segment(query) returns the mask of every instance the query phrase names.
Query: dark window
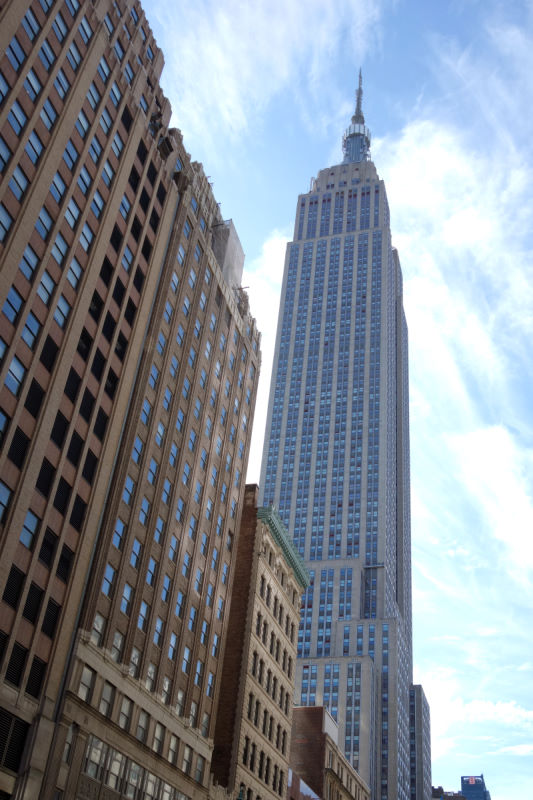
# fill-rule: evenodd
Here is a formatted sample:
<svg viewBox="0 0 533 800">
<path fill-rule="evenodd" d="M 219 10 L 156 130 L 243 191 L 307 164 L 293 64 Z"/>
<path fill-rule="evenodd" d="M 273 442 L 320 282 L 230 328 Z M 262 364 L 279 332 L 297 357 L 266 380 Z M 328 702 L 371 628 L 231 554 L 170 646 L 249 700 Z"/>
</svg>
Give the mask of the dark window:
<svg viewBox="0 0 533 800">
<path fill-rule="evenodd" d="M 121 280 L 117 278 L 114 289 L 113 294 L 113 298 L 119 307 L 121 306 L 124 298 L 125 292 L 125 287 Z"/>
<path fill-rule="evenodd" d="M 122 361 L 125 355 L 128 343 L 126 337 L 119 331 L 115 348 L 115 352 L 120 360 Z"/>
<path fill-rule="evenodd" d="M 132 167 L 129 177 L 129 184 L 136 193 L 140 180 L 140 176 L 135 167 Z"/>
<path fill-rule="evenodd" d="M 82 474 L 85 480 L 90 484 L 92 484 L 94 476 L 98 462 L 96 455 L 90 450 L 89 450 L 86 457 L 84 465 Z"/>
<path fill-rule="evenodd" d="M 76 399 L 81 383 L 81 379 L 77 372 L 71 367 L 66 383 L 64 392 L 70 400 L 74 403 Z"/>
<path fill-rule="evenodd" d="M 0 730 L 2 733 L 2 742 L 3 746 L 0 750 L 0 765 L 11 771 L 16 773 L 19 769 L 27 735 L 29 728 L 29 724 L 11 714 L 5 710 L 0 708 Z"/>
<path fill-rule="evenodd" d="M 98 348 L 93 359 L 91 370 L 94 376 L 99 380 L 101 379 L 105 366 L 106 360 L 101 350 Z"/>
<path fill-rule="evenodd" d="M 28 650 L 15 641 L 5 675 L 5 680 L 16 686 L 20 686 L 21 681 L 27 658 Z"/>
<path fill-rule="evenodd" d="M 94 406 L 95 402 L 95 398 L 89 390 L 90 389 L 86 389 L 81 402 L 79 411 L 81 416 L 88 422 L 89 422 Z"/>
<path fill-rule="evenodd" d="M 41 629 L 48 637 L 53 638 L 57 625 L 61 609 L 61 607 L 53 600 L 49 598 L 48 604 L 43 619 Z"/>
<path fill-rule="evenodd" d="M 142 229 L 140 221 L 137 216 L 135 216 L 131 227 L 131 234 L 138 243 Z"/>
<path fill-rule="evenodd" d="M 17 426 L 8 453 L 8 458 L 20 469 L 21 469 L 25 459 L 30 440 L 22 430 Z"/>
<path fill-rule="evenodd" d="M 44 458 L 42 464 L 36 483 L 37 490 L 46 497 L 49 497 L 50 490 L 56 471 L 55 467 L 50 463 L 48 459 Z"/>
<path fill-rule="evenodd" d="M 85 514 L 86 512 L 87 505 L 78 494 L 77 494 L 74 502 L 70 519 L 70 523 L 76 530 L 81 531 Z"/>
<path fill-rule="evenodd" d="M 108 341 L 111 341 L 116 325 L 116 321 L 109 311 L 106 316 L 102 330 L 103 334 Z"/>
<path fill-rule="evenodd" d="M 157 176 L 157 171 L 155 166 L 153 162 L 150 162 L 150 164 L 147 173 L 148 180 L 149 180 L 153 187 Z"/>
<path fill-rule="evenodd" d="M 146 190 L 146 189 L 143 188 L 139 199 L 139 203 L 144 212 L 146 213 L 148 209 L 150 202 L 150 198 Z"/>
<path fill-rule="evenodd" d="M 133 119 L 128 107 L 126 105 L 122 114 L 122 122 L 127 132 L 131 131 L 130 130 Z"/>
<path fill-rule="evenodd" d="M 36 584 L 32 582 L 27 595 L 22 616 L 33 624 L 36 622 L 41 606 L 44 593 L 44 590 Z"/>
<path fill-rule="evenodd" d="M 160 220 L 159 214 L 153 208 L 150 218 L 150 225 L 154 232 L 156 232 L 159 224 Z"/>
<path fill-rule="evenodd" d="M 147 148 L 142 138 L 139 142 L 138 151 L 137 149 L 137 154 L 142 164 L 144 165 L 148 152 Z"/>
<path fill-rule="evenodd" d="M 67 453 L 67 457 L 70 462 L 76 466 L 78 465 L 82 450 L 83 450 L 84 441 L 82 437 L 75 431 L 74 431 L 71 438 Z"/>
<path fill-rule="evenodd" d="M 62 447 L 64 442 L 69 423 L 66 417 L 58 410 L 51 433 L 51 440 L 60 448 Z"/>
<path fill-rule="evenodd" d="M 77 351 L 83 359 L 85 362 L 88 357 L 93 343 L 93 339 L 89 333 L 86 328 L 83 328 L 78 342 Z"/>
<path fill-rule="evenodd" d="M 58 562 L 56 573 L 61 580 L 66 583 L 68 580 L 73 560 L 74 554 L 72 550 L 66 545 L 63 546 Z"/>
<path fill-rule="evenodd" d="M 33 378 L 25 400 L 25 407 L 34 418 L 36 418 L 39 412 L 45 393 L 39 383 Z"/>
<path fill-rule="evenodd" d="M 160 182 L 158 187 L 157 194 L 157 198 L 162 206 L 163 206 L 166 198 L 167 193 L 162 182 Z"/>
<path fill-rule="evenodd" d="M 35 698 L 39 698 L 46 670 L 46 662 L 45 662 L 36 656 L 33 659 L 25 689 L 26 693 Z"/>
<path fill-rule="evenodd" d="M 118 382 L 118 377 L 114 371 L 110 367 L 107 377 L 104 389 L 110 398 L 113 399 L 115 394 Z"/>
<path fill-rule="evenodd" d="M 104 437 L 107 426 L 108 420 L 108 416 L 101 407 L 97 414 L 96 419 L 93 430 L 96 436 L 102 441 Z"/>
<path fill-rule="evenodd" d="M 128 323 L 133 327 L 133 324 L 137 308 L 134 302 L 130 299 L 127 304 L 125 312 L 125 318 Z"/>
<path fill-rule="evenodd" d="M 13 608 L 17 609 L 24 583 L 25 575 L 20 569 L 13 565 L 11 569 L 7 580 L 2 598 L 4 602 Z"/>
<path fill-rule="evenodd" d="M 89 308 L 89 312 L 95 321 L 98 322 L 100 318 L 104 304 L 103 300 L 97 291 L 94 291 Z"/>
<path fill-rule="evenodd" d="M 47 336 L 40 355 L 40 360 L 49 373 L 51 372 L 57 356 L 59 348 L 51 336 Z"/>
<path fill-rule="evenodd" d="M 141 293 L 143 285 L 145 276 L 140 267 L 138 267 L 135 274 L 133 283 L 136 289 Z"/>
<path fill-rule="evenodd" d="M 123 238 L 123 235 L 117 225 L 115 225 L 112 232 L 110 240 L 113 247 L 117 253 L 120 249 Z"/>
<path fill-rule="evenodd" d="M 107 287 L 110 282 L 113 271 L 113 267 L 111 263 L 107 257 L 105 257 L 100 272 L 100 276 Z"/>
<path fill-rule="evenodd" d="M 147 261 L 149 261 L 152 250 L 152 244 L 149 239 L 146 235 L 142 248 L 142 254 L 146 260 Z"/>
<path fill-rule="evenodd" d="M 50 567 L 54 558 L 58 540 L 58 536 L 48 526 L 44 534 L 39 554 L 39 560 L 47 566 Z"/>
<path fill-rule="evenodd" d="M 62 476 L 59 481 L 54 500 L 54 507 L 62 514 L 64 514 L 68 504 L 72 490 L 72 487 Z"/>
</svg>

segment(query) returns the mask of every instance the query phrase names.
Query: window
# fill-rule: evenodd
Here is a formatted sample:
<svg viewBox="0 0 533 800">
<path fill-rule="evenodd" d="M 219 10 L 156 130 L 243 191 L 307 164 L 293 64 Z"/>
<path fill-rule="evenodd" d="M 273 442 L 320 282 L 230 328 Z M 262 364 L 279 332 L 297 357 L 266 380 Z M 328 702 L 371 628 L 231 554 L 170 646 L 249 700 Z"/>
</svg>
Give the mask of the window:
<svg viewBox="0 0 533 800">
<path fill-rule="evenodd" d="M 95 681 L 95 671 L 85 665 L 83 668 L 77 695 L 85 702 L 90 703 Z"/>
<path fill-rule="evenodd" d="M 142 631 L 146 631 L 148 626 L 148 619 L 150 611 L 150 606 L 146 601 L 142 601 L 139 612 L 137 627 Z"/>
<path fill-rule="evenodd" d="M 71 286 L 76 289 L 79 281 L 81 277 L 83 271 L 81 266 L 77 259 L 74 256 L 67 272 L 67 279 Z"/>
<path fill-rule="evenodd" d="M 146 711 L 140 709 L 136 732 L 136 738 L 141 742 L 146 742 L 150 717 Z"/>
<path fill-rule="evenodd" d="M 126 527 L 124 522 L 119 518 L 117 518 L 114 529 L 112 540 L 113 545 L 119 550 L 122 550 L 123 545 L 123 541 Z"/>
<path fill-rule="evenodd" d="M 20 202 L 25 192 L 28 185 L 28 180 L 20 165 L 17 165 L 9 182 L 9 187 L 16 199 Z"/>
<path fill-rule="evenodd" d="M 0 135 L 0 173 L 3 172 L 11 156 L 11 152 L 4 139 Z"/>
<path fill-rule="evenodd" d="M 26 59 L 26 55 L 17 37 L 14 35 L 6 50 L 6 54 L 15 72 L 18 72 L 21 67 L 24 63 Z"/>
<path fill-rule="evenodd" d="M 163 536 L 165 525 L 164 520 L 159 516 L 158 516 L 155 524 L 153 537 L 155 542 L 160 542 Z"/>
<path fill-rule="evenodd" d="M 16 396 L 19 394 L 25 375 L 26 370 L 24 366 L 17 357 L 13 357 L 7 373 L 4 382 L 9 391 Z M 1 513 L 0 515 L 0 522 L 1 520 Z"/>
<path fill-rule="evenodd" d="M 32 550 L 39 529 L 40 519 L 30 510 L 28 510 L 25 518 L 19 540 L 30 550 Z"/>
<path fill-rule="evenodd" d="M 158 617 L 157 616 L 154 630 L 153 641 L 156 646 L 161 647 L 163 642 L 164 628 L 164 623 L 162 618 Z"/>
<path fill-rule="evenodd" d="M 53 50 L 47 39 L 44 39 L 43 43 L 38 53 L 40 61 L 47 72 L 50 72 L 56 58 Z"/>
<path fill-rule="evenodd" d="M 18 316 L 23 303 L 23 299 L 16 289 L 12 286 L 11 286 L 2 310 L 4 314 L 12 324 L 14 324 Z"/>
<path fill-rule="evenodd" d="M 138 568 L 141 556 L 142 548 L 141 542 L 135 537 L 132 547 L 132 551 L 130 557 L 130 563 L 134 568 Z"/>
<path fill-rule="evenodd" d="M 144 425 L 148 425 L 151 413 L 151 405 L 149 401 L 145 398 L 143 402 L 141 413 L 141 420 Z"/>
<path fill-rule="evenodd" d="M 68 33 L 68 29 L 61 12 L 58 12 L 52 24 L 53 29 L 60 44 Z"/>
<path fill-rule="evenodd" d="M 182 667 L 182 671 L 186 674 L 190 673 L 191 652 L 189 647 L 185 646 L 183 652 Z"/>
<path fill-rule="evenodd" d="M 143 526 L 146 526 L 150 510 L 150 505 L 151 505 L 146 496 L 143 496 L 139 513 L 139 520 Z"/>
<path fill-rule="evenodd" d="M 114 661 L 118 663 L 122 660 L 122 656 L 124 647 L 124 635 L 118 630 L 114 632 L 112 645 L 111 650 L 111 657 Z"/>
<path fill-rule="evenodd" d="M 54 86 L 59 96 L 63 99 L 65 98 L 70 88 L 70 83 L 67 78 L 62 68 L 61 67 L 58 71 L 56 78 L 54 82 Z"/>
<path fill-rule="evenodd" d="M 132 500 L 133 495 L 135 488 L 135 483 L 131 476 L 127 474 L 126 478 L 122 498 L 126 505 L 130 505 Z"/>
<path fill-rule="evenodd" d="M 118 107 L 122 98 L 122 94 L 116 82 L 114 81 L 111 87 L 110 92 L 110 98 L 115 107 Z"/>
<path fill-rule="evenodd" d="M 112 595 L 115 580 L 116 572 L 114 568 L 108 563 L 105 568 L 101 591 L 105 596 L 111 597 Z"/>
<path fill-rule="evenodd" d="M 69 303 L 63 295 L 61 295 L 58 301 L 54 315 L 54 320 L 56 321 L 60 328 L 64 328 L 66 324 L 71 308 Z"/>
<path fill-rule="evenodd" d="M 82 17 L 78 30 L 85 44 L 87 45 L 89 41 L 92 36 L 92 29 L 85 16 Z"/>
<path fill-rule="evenodd" d="M 111 716 L 113 708 L 115 693 L 115 688 L 112 684 L 105 680 L 101 697 L 99 709 L 100 713 L 107 717 Z"/>
<path fill-rule="evenodd" d="M 161 598 L 163 602 L 168 602 L 171 590 L 171 579 L 168 574 L 165 574 L 163 580 L 162 590 L 161 594 Z"/>
<path fill-rule="evenodd" d="M 123 697 L 120 710 L 118 722 L 120 728 L 127 731 L 129 730 L 131 722 L 133 703 L 128 697 Z"/>
<path fill-rule="evenodd" d="M 38 34 L 41 28 L 33 12 L 29 8 L 28 10 L 23 18 L 22 24 L 30 40 L 32 42 Z"/>
<path fill-rule="evenodd" d="M 157 569 L 157 563 L 153 557 L 151 557 L 148 566 L 146 576 L 146 583 L 151 586 L 155 584 Z"/>
<path fill-rule="evenodd" d="M 35 166 L 41 154 L 43 149 L 43 145 L 39 137 L 35 131 L 32 131 L 28 137 L 28 141 L 25 147 L 25 151 L 30 159 Z"/>
<path fill-rule="evenodd" d="M 153 485 L 156 479 L 158 468 L 158 462 L 153 458 L 151 458 L 150 463 L 148 469 L 147 478 L 149 482 Z"/>
<path fill-rule="evenodd" d="M 67 54 L 67 58 L 74 72 L 76 72 L 78 67 L 82 60 L 80 52 L 75 42 L 72 42 L 69 47 Z"/>
</svg>

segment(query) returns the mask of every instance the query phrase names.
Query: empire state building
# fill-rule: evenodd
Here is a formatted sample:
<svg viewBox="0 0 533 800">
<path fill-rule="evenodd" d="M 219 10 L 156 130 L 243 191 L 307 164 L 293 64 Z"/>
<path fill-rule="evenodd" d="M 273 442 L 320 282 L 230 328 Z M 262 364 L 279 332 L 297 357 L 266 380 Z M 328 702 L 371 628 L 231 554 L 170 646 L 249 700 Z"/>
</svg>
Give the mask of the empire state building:
<svg viewBox="0 0 533 800">
<path fill-rule="evenodd" d="M 362 110 L 362 84 L 360 75 L 355 112 L 343 138 L 343 161 L 320 171 L 308 192 L 298 197 L 293 239 L 287 246 L 261 474 L 262 504 L 276 506 L 310 572 L 312 582 L 303 598 L 298 647 L 297 705 L 325 705 L 339 724 L 339 747 L 372 788 L 372 797 L 381 800 L 424 799 L 431 794 L 430 772 L 426 758 L 424 789 L 418 790 L 421 765 L 416 758 L 413 726 L 412 639 L 408 380 L 407 329 L 402 301 L 402 276 L 397 252 L 392 246 L 386 189 L 370 157 L 370 135 Z M 429 713 L 423 734 L 429 742 Z"/>
</svg>

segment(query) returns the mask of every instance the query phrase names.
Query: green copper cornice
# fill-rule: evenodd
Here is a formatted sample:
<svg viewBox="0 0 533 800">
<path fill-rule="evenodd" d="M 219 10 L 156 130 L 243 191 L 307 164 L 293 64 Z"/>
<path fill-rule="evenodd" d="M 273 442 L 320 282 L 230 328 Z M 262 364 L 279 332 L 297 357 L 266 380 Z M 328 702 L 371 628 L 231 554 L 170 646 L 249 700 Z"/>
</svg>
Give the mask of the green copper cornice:
<svg viewBox="0 0 533 800">
<path fill-rule="evenodd" d="M 302 559 L 297 551 L 279 514 L 273 506 L 268 507 L 259 507 L 257 510 L 257 515 L 260 520 L 268 526 L 276 543 L 280 546 L 287 562 L 291 566 L 298 581 L 304 590 L 310 583 L 310 577 Z"/>
</svg>

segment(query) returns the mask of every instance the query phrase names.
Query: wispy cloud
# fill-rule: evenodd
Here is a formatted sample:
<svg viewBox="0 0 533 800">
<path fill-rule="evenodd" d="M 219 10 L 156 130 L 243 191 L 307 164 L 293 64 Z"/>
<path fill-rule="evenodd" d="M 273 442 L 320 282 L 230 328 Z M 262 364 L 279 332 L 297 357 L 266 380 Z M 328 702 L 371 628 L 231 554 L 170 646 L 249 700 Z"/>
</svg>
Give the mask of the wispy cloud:
<svg viewBox="0 0 533 800">
<path fill-rule="evenodd" d="M 341 47 L 349 49 L 361 59 L 379 37 L 379 23 L 383 7 L 389 0 L 332 0 L 326 4 L 319 0 L 302 3 L 297 0 L 264 0 L 248 4 L 235 0 L 185 0 L 179 4 L 179 29 L 184 33 L 176 35 L 176 6 L 164 0 L 150 0 L 150 16 L 157 28 L 158 44 L 165 50 L 166 62 L 163 83 L 176 99 L 176 122 L 202 152 L 211 147 L 213 161 L 222 156 L 225 147 L 212 148 L 215 143 L 237 141 L 253 128 L 273 97 L 285 90 L 293 90 L 295 102 L 300 94 L 318 96 L 324 93 L 335 51 Z"/>
</svg>

